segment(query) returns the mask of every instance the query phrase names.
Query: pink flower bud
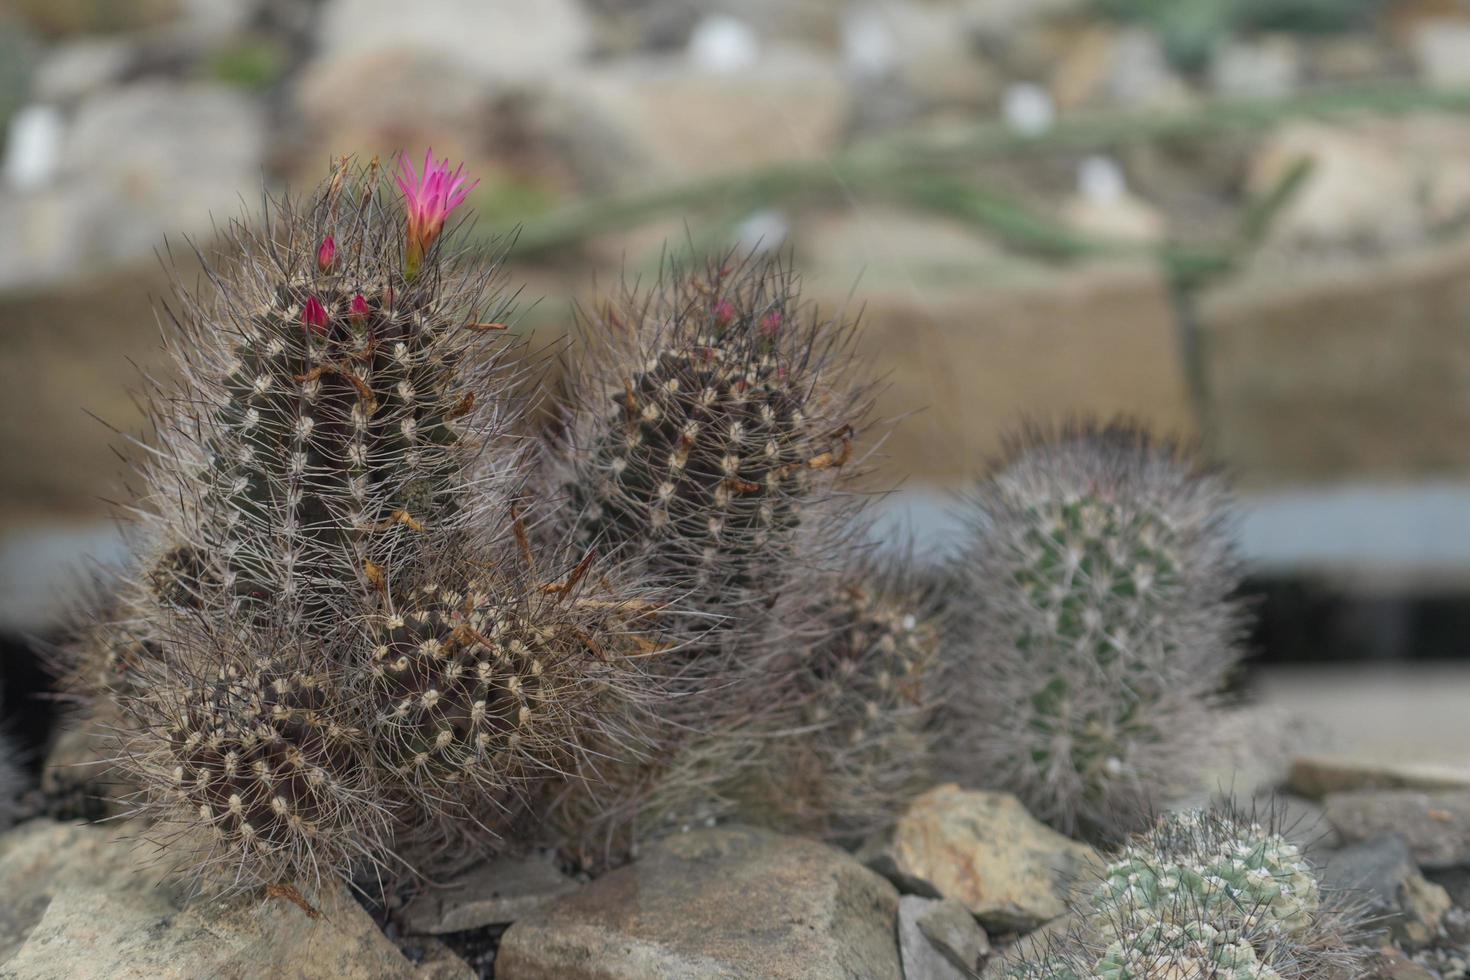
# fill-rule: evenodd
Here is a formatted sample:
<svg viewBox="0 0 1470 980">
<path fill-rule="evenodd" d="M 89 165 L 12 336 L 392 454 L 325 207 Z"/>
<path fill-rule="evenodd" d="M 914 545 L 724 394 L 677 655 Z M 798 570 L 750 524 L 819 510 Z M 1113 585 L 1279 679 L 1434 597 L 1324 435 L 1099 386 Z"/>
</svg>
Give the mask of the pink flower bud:
<svg viewBox="0 0 1470 980">
<path fill-rule="evenodd" d="M 727 300 L 722 299 L 715 305 L 713 313 L 716 324 L 721 327 L 726 326 L 734 319 L 735 313 L 732 304 Z"/>
<path fill-rule="evenodd" d="M 356 294 L 351 301 L 349 309 L 349 317 L 355 324 L 359 324 L 369 315 L 371 311 L 364 297 L 360 294 Z"/>
<path fill-rule="evenodd" d="M 784 319 L 780 311 L 772 311 L 762 318 L 759 325 L 760 332 L 764 337 L 773 338 L 780 328 Z"/>
<path fill-rule="evenodd" d="M 327 311 L 321 302 L 314 295 L 308 297 L 303 307 L 302 316 L 303 325 L 310 331 L 322 334 L 327 332 L 328 316 Z"/>
<path fill-rule="evenodd" d="M 333 236 L 329 234 L 322 241 L 317 252 L 317 262 L 319 270 L 324 273 L 330 270 L 333 264 L 335 256 L 335 244 Z"/>
</svg>

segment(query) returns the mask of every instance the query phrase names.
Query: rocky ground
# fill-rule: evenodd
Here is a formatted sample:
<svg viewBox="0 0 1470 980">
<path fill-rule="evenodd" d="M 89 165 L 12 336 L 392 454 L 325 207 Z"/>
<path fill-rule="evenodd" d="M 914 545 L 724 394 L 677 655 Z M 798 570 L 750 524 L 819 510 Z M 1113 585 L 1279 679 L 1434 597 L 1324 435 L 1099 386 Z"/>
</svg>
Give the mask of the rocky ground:
<svg viewBox="0 0 1470 980">
<path fill-rule="evenodd" d="M 1009 795 L 963 790 L 951 783 L 918 797 L 892 830 L 852 851 L 733 824 L 689 829 L 648 845 L 634 863 L 593 878 L 571 874 L 551 853 L 495 859 L 422 891 L 369 900 L 334 882 L 212 900 L 183 893 L 153 863 L 148 828 L 132 821 L 98 826 L 34 819 L 0 837 L 0 979 L 21 980 L 80 977 L 143 978 L 496 978 L 503 980 L 700 980 L 704 978 L 946 980 L 995 976 L 1003 953 L 1011 944 L 1034 942 L 1066 923 L 1069 897 L 1102 869 L 1106 857 L 1037 823 Z M 1446 767 L 1384 766 L 1337 757 L 1296 758 L 1274 797 L 1288 811 L 1289 835 L 1308 848 L 1326 887 L 1352 889 L 1372 912 L 1373 976 L 1386 980 L 1462 980 L 1470 975 L 1470 771 Z"/>
</svg>

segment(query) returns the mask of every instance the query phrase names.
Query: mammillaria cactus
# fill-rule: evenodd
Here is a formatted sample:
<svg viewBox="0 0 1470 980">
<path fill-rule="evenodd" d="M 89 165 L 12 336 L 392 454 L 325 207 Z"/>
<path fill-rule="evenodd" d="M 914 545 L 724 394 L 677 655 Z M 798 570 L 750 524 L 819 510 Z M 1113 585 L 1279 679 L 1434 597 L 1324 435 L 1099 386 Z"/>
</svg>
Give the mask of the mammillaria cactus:
<svg viewBox="0 0 1470 980">
<path fill-rule="evenodd" d="M 981 485 L 973 500 L 972 534 L 958 560 L 956 605 L 953 763 L 982 783 L 1016 793 L 1038 817 L 1063 830 L 1114 839 L 1194 770 L 1193 749 L 1209 729 L 1212 699 L 1235 661 L 1240 615 L 1231 594 L 1239 580 L 1225 526 L 1228 501 L 1220 478 L 1202 470 L 1179 446 L 1155 442 L 1138 429 L 1116 424 L 1071 426 L 1054 435 L 1029 431 Z"/>
<path fill-rule="evenodd" d="M 1048 950 L 1013 963 L 1007 977 L 1098 977 L 1110 980 L 1317 980 L 1355 975 L 1352 968 L 1367 954 L 1358 942 L 1359 913 L 1346 894 L 1322 888 L 1316 870 L 1269 820 L 1265 825 L 1229 804 L 1165 814 L 1150 831 L 1130 839 L 1075 911 L 1078 924 Z"/>
</svg>

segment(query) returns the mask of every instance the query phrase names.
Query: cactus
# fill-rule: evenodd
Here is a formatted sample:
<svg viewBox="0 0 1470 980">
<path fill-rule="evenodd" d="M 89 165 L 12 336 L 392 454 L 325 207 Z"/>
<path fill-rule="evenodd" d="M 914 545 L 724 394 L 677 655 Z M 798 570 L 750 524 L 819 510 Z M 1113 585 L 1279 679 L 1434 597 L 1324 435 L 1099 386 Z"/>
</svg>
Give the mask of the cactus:
<svg viewBox="0 0 1470 980">
<path fill-rule="evenodd" d="M 830 837 L 855 838 L 886 825 L 909 799 L 924 789 L 931 769 L 938 637 L 929 605 L 901 576 L 866 567 L 852 582 L 835 589 L 815 611 L 824 634 L 805 655 L 793 679 L 799 694 L 789 728 L 757 738 L 753 785 L 745 787 L 741 818 Z"/>
<path fill-rule="evenodd" d="M 1362 944 L 1361 912 L 1344 893 L 1323 888 L 1317 872 L 1280 832 L 1273 813 L 1264 823 L 1230 804 L 1166 814 L 1148 831 L 1129 840 L 1074 912 L 1077 924 L 1049 947 L 1010 962 L 1008 978 L 1062 976 L 1133 980 L 1160 977 L 1181 980 L 1305 980 L 1354 975 L 1368 951 Z"/>
<path fill-rule="evenodd" d="M 1016 793 L 1037 816 L 1063 831 L 1116 839 L 1196 769 L 1195 752 L 1212 722 L 1212 700 L 1237 657 L 1240 609 L 1231 596 L 1239 578 L 1225 526 L 1228 500 L 1219 477 L 1202 471 L 1178 445 L 1156 443 L 1136 428 L 1114 425 L 1072 425 L 1054 436 L 1029 431 L 974 495 L 971 538 L 956 562 L 955 703 L 951 762 L 978 781 Z"/>
<path fill-rule="evenodd" d="M 375 644 L 369 630 L 451 552 L 477 547 L 476 558 L 495 564 L 502 537 L 484 529 L 515 492 L 515 419 L 498 321 L 506 309 L 495 286 L 496 265 L 440 236 L 446 216 L 463 198 L 462 176 L 428 160 L 421 175 L 404 163 L 397 196 L 386 189 L 375 163 L 355 171 L 343 163 L 315 196 L 270 202 L 261 223 L 230 225 L 219 255 L 206 263 L 208 288 L 169 306 L 167 340 L 179 367 L 177 386 L 152 392 L 153 429 L 160 435 L 141 474 L 135 569 L 79 653 L 81 687 L 101 686 L 121 709 L 122 773 L 145 810 L 171 829 L 177 863 L 214 887 L 349 874 L 388 859 L 409 818 L 427 823 L 411 780 L 382 764 L 365 687 Z M 449 795 L 428 818 L 463 817 L 464 801 Z"/>
<path fill-rule="evenodd" d="M 829 504 L 864 412 L 862 392 L 845 369 L 850 329 L 801 309 L 795 278 L 775 261 L 753 259 L 741 266 L 719 265 L 699 274 L 673 268 L 663 289 L 643 297 L 629 290 L 618 304 L 605 306 L 598 329 L 585 332 L 602 340 L 589 348 L 574 389 L 580 391 L 563 456 L 578 539 L 611 552 L 637 556 L 649 563 L 653 574 L 690 589 L 715 612 L 730 612 L 751 601 L 768 602 L 788 575 L 798 533 L 811 511 Z"/>
</svg>

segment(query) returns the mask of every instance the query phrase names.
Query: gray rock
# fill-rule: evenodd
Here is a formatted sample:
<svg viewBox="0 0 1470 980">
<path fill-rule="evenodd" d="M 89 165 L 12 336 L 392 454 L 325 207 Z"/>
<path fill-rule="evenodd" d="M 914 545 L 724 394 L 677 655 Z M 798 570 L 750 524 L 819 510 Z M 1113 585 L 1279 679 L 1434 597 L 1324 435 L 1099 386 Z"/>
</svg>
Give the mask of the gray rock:
<svg viewBox="0 0 1470 980">
<path fill-rule="evenodd" d="M 1470 770 L 1452 767 L 1403 763 L 1391 764 L 1324 756 L 1306 756 L 1293 759 L 1288 781 L 1292 791 L 1311 799 L 1320 799 L 1329 793 L 1373 789 L 1414 789 L 1419 790 L 1470 789 Z"/>
<path fill-rule="evenodd" d="M 842 852 L 817 842 L 739 827 L 726 827 L 670 836 L 648 847 L 636 863 L 618 870 L 516 922 L 504 935 L 495 964 L 498 980 L 727 980 L 734 978 L 789 980 L 841 977 L 900 980 L 902 974 L 894 933 L 898 897 L 893 887 Z"/>
<path fill-rule="evenodd" d="M 963 980 L 974 975 L 989 951 L 988 937 L 967 909 L 959 902 L 906 895 L 899 899 L 898 920 L 899 943 L 905 980 Z"/>
<path fill-rule="evenodd" d="M 123 39 L 96 37 L 68 41 L 51 49 L 37 68 L 32 80 L 33 94 L 38 99 L 54 103 L 70 103 L 119 81 L 134 63 L 136 52 L 132 44 Z"/>
<path fill-rule="evenodd" d="M 1327 819 L 1348 842 L 1364 841 L 1385 834 L 1396 834 L 1403 837 L 1418 864 L 1424 868 L 1445 868 L 1470 863 L 1470 790 L 1419 791 L 1411 790 L 1360 790 L 1330 794 L 1323 800 Z"/>
<path fill-rule="evenodd" d="M 1416 26 L 1410 38 L 1411 51 L 1422 78 L 1431 85 L 1449 88 L 1460 88 L 1470 83 L 1470 24 L 1462 20 L 1445 18 L 1426 21 Z"/>
<path fill-rule="evenodd" d="M 593 40 L 592 22 L 577 0 L 538 0 L 534 4 L 510 0 L 415 0 L 410 11 L 398 0 L 329 0 L 320 14 L 318 40 L 321 58 L 359 57 L 389 51 L 423 51 L 484 81 L 496 82 L 541 80 L 561 74 L 590 51 Z"/>
<path fill-rule="evenodd" d="M 1426 876 L 1429 880 L 1445 888 L 1454 904 L 1462 909 L 1470 910 L 1470 865 L 1427 871 Z"/>
<path fill-rule="evenodd" d="M 260 980 L 290 976 L 307 980 L 334 978 L 413 978 L 416 972 L 340 884 L 301 889 L 311 913 L 284 899 L 246 895 L 225 901 L 187 898 L 180 888 L 158 882 L 159 870 L 138 865 L 143 854 L 133 844 L 146 827 L 125 825 L 110 830 L 35 820 L 0 839 L 0 935 L 0 977 L 4 980 L 69 980 L 76 977 L 106 977 L 110 980 L 187 980 L 205 976 Z"/>
<path fill-rule="evenodd" d="M 1350 890 L 1361 896 L 1374 918 L 1380 917 L 1398 942 L 1408 948 L 1422 946 L 1431 940 L 1439 930 L 1451 902 L 1445 889 L 1426 880 L 1419 871 L 1403 838 L 1387 835 L 1346 847 L 1334 854 L 1323 871 L 1323 882 L 1330 887 Z"/>
<path fill-rule="evenodd" d="M 544 907 L 558 897 L 577 890 L 580 883 L 560 872 L 550 854 L 499 857 L 466 872 L 441 888 L 433 887 L 417 896 L 404 910 L 405 923 L 415 932 L 438 934 L 468 930 L 484 926 L 510 923 Z"/>
<path fill-rule="evenodd" d="M 961 790 L 957 785 L 947 783 L 917 798 L 897 823 L 881 852 L 882 860 L 892 863 L 897 875 L 931 883 L 943 897 L 961 901 L 990 931 L 1029 930 L 1065 912 L 1070 883 L 1085 877 L 1102 863 L 1094 849 L 1069 839 L 1036 821 L 1011 794 Z"/>
<path fill-rule="evenodd" d="M 1303 71 L 1301 50 L 1293 38 L 1283 35 L 1250 40 L 1236 40 L 1224 44 L 1211 62 L 1210 76 L 1212 86 L 1219 95 L 1229 98 L 1278 99 L 1291 95 L 1299 86 Z"/>
</svg>

